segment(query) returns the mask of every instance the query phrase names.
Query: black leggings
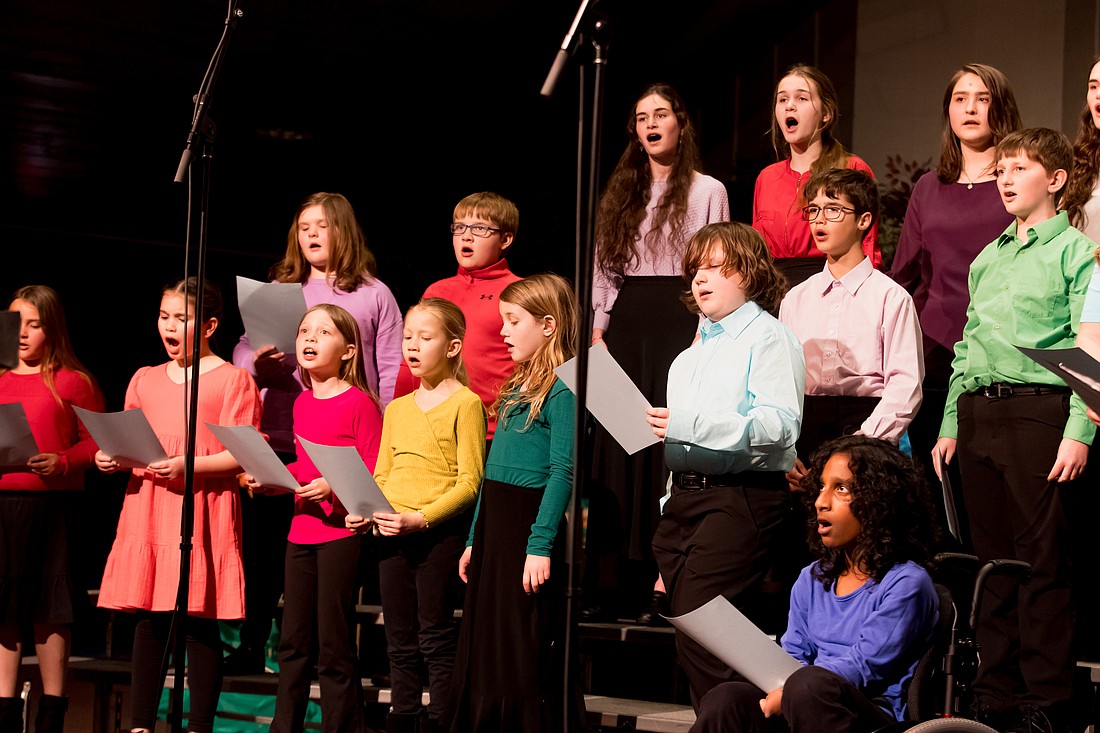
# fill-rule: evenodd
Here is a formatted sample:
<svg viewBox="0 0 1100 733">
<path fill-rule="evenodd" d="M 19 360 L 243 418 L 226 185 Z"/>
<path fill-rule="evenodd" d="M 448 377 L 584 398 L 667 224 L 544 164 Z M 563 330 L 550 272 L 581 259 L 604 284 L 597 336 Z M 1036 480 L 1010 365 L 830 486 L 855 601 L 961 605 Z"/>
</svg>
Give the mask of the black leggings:
<svg viewBox="0 0 1100 733">
<path fill-rule="evenodd" d="M 132 697 L 131 728 L 154 730 L 164 680 L 162 664 L 169 643 L 173 616 L 171 612 L 138 611 L 134 635 L 131 691 Z M 188 616 L 185 621 L 187 637 L 186 650 L 190 711 L 188 717 L 188 730 L 198 733 L 212 733 L 222 682 L 221 661 L 222 657 L 220 631 L 217 620 Z"/>
</svg>

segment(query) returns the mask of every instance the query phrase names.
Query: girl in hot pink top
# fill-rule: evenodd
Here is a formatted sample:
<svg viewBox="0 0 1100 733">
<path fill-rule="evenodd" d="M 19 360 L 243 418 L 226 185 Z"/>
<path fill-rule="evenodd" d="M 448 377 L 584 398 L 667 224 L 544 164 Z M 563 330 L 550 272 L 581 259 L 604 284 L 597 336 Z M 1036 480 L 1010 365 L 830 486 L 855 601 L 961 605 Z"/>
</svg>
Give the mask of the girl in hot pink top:
<svg viewBox="0 0 1100 733">
<path fill-rule="evenodd" d="M 23 700 L 17 694 L 23 639 L 32 626 L 43 687 L 36 720 L 36 731 L 61 731 L 68 702 L 64 690 L 75 604 L 83 599 L 71 573 L 78 512 L 77 492 L 83 488 L 85 469 L 90 467 L 97 447 L 75 415 L 72 405 L 101 412 L 105 401 L 94 380 L 73 354 L 58 293 L 47 286 L 25 286 L 14 293 L 9 310 L 21 314 L 18 364 L 0 374 L 0 404 L 21 403 L 38 450 L 24 465 L 0 468 L 0 583 L 5 601 L 0 606 L 0 730 L 22 730 Z"/>
<path fill-rule="evenodd" d="M 346 309 L 328 303 L 309 308 L 300 324 L 295 346 L 300 378 L 309 388 L 294 403 L 294 428 L 297 460 L 287 466 L 302 486 L 298 488 L 285 557 L 284 600 L 279 653 L 279 685 L 271 731 L 278 733 L 301 730 L 308 703 L 312 672 L 312 657 L 316 657 L 321 694 L 322 722 L 324 733 L 358 733 L 362 728 L 362 692 L 354 634 L 355 577 L 360 551 L 361 538 L 345 529 L 346 512 L 302 446 L 300 438 L 322 445 L 355 447 L 368 469 L 374 472 L 383 424 L 377 399 L 367 385 L 356 320 Z M 250 487 L 263 488 L 248 476 Z"/>
<path fill-rule="evenodd" d="M 193 340 L 200 340 L 199 387 L 193 473 L 194 517 L 186 625 L 188 676 L 190 695 L 189 730 L 195 733 L 211 733 L 220 692 L 222 651 L 218 620 L 239 620 L 245 612 L 240 499 L 236 475 L 241 470 L 236 460 L 214 436 L 205 424 L 260 426 L 260 394 L 251 376 L 212 353 L 209 341 L 217 327 L 222 304 L 218 289 L 207 280 L 202 293 L 203 322 L 195 322 L 196 277 L 163 290 L 158 330 L 170 360 L 165 364 L 139 369 L 130 382 L 124 407 L 141 409 L 169 457 L 133 471 L 127 487 L 115 540 L 107 561 L 99 597 L 99 606 L 137 614 L 132 657 L 132 731 L 154 731 L 162 688 L 162 660 L 170 639 L 179 583 L 181 518 L 183 509 L 188 420 L 184 407 L 190 404 Z M 122 466 L 101 450 L 94 459 L 101 472 L 113 473 Z"/>
<path fill-rule="evenodd" d="M 792 287 L 822 269 L 825 255 L 814 246 L 808 222 L 802 219 L 802 188 L 809 175 L 833 168 L 852 168 L 874 174 L 863 160 L 851 154 L 831 135 L 839 117 L 839 102 L 834 87 L 826 75 L 816 68 L 800 64 L 791 67 L 777 85 L 771 135 L 777 158 L 784 149 L 787 154 L 782 160 L 763 169 L 757 178 L 754 191 L 752 226 L 763 235 L 769 250 Z M 863 250 L 876 268 L 881 267 L 882 259 L 877 244 L 877 223 L 864 236 Z"/>
</svg>

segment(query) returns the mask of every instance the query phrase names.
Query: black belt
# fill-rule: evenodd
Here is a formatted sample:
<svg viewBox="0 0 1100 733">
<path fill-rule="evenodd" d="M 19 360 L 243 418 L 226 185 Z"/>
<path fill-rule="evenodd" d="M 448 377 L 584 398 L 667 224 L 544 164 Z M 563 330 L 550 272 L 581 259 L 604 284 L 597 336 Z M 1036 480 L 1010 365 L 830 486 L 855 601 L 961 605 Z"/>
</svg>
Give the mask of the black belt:
<svg viewBox="0 0 1100 733">
<path fill-rule="evenodd" d="M 1071 390 L 1067 387 L 1061 386 L 1030 384 L 1018 384 L 999 382 L 991 385 L 977 388 L 973 393 L 991 399 L 1004 399 L 1009 397 L 1018 396 L 1055 394 L 1069 394 Z"/>
<path fill-rule="evenodd" d="M 707 474 L 695 471 L 673 472 L 672 477 L 673 485 L 683 490 L 692 491 L 717 487 L 749 486 L 765 488 L 784 487 L 788 486 L 783 471 L 748 471 L 720 474 Z"/>
</svg>

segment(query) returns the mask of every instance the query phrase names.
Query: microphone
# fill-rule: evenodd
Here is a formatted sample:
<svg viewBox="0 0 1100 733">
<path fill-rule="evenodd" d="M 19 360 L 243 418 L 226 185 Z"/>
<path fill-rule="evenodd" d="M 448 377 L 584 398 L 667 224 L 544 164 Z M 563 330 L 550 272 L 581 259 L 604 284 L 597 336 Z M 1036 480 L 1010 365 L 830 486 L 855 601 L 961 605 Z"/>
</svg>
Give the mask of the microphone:
<svg viewBox="0 0 1100 733">
<path fill-rule="evenodd" d="M 590 0 L 582 0 L 574 19 L 564 38 L 542 88 L 540 94 L 545 97 L 552 96 L 554 88 L 570 54 L 570 47 L 574 36 L 583 18 Z M 592 0 L 593 5 L 599 0 Z"/>
</svg>

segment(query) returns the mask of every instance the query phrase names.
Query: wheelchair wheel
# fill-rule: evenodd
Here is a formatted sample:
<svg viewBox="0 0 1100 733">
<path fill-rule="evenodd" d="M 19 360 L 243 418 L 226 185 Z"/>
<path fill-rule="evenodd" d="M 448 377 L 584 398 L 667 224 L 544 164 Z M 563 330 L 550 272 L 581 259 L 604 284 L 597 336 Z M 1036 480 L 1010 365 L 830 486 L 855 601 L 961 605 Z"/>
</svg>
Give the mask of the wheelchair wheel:
<svg viewBox="0 0 1100 733">
<path fill-rule="evenodd" d="M 907 733 L 994 733 L 998 733 L 995 729 L 974 720 L 959 718 L 941 718 L 920 722 L 906 729 Z"/>
</svg>

